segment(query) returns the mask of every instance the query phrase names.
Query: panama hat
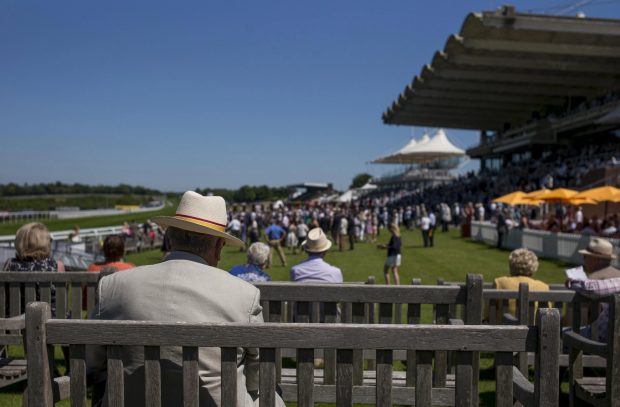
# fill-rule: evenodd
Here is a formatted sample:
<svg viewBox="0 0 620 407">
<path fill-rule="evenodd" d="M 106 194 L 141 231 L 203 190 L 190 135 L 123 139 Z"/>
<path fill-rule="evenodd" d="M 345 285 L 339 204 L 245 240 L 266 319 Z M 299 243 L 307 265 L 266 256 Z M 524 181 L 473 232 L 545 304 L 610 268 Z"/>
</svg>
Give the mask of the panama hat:
<svg viewBox="0 0 620 407">
<path fill-rule="evenodd" d="M 587 255 L 600 258 L 609 259 L 615 259 L 616 257 L 613 253 L 613 246 L 608 240 L 599 238 L 592 238 L 589 243 L 587 248 L 583 250 L 578 251 L 583 255 Z"/>
<path fill-rule="evenodd" d="M 225 239 L 227 243 L 236 246 L 244 246 L 243 241 L 225 232 L 227 223 L 227 214 L 225 201 L 222 197 L 216 196 L 204 196 L 192 191 L 188 191 L 183 194 L 174 216 L 159 216 L 151 219 L 160 226 L 168 227 L 172 227 L 198 233 L 211 235 Z"/>
<path fill-rule="evenodd" d="M 332 245 L 332 243 L 327 237 L 321 228 L 314 228 L 308 232 L 307 238 L 302 244 L 302 248 L 306 251 L 310 253 L 320 253 L 329 250 Z"/>
</svg>

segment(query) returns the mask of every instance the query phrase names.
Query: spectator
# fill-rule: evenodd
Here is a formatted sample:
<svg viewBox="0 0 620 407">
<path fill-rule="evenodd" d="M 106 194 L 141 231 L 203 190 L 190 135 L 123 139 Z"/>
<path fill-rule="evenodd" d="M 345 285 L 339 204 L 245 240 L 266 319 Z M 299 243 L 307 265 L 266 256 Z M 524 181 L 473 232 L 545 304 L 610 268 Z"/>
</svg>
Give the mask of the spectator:
<svg viewBox="0 0 620 407">
<path fill-rule="evenodd" d="M 296 254 L 298 243 L 296 231 L 296 225 L 294 224 L 290 224 L 288 228 L 288 231 L 286 235 L 286 239 L 285 243 L 287 248 L 291 250 L 292 254 Z"/>
<path fill-rule="evenodd" d="M 606 279 L 570 280 L 565 283 L 567 287 L 576 291 L 583 295 L 592 299 L 599 299 L 609 295 L 615 294 L 620 292 L 620 278 L 610 278 Z M 602 308 L 596 321 L 599 334 L 598 341 L 603 342 L 607 342 L 609 314 L 608 304 L 602 304 Z M 587 326 L 580 329 L 580 334 L 588 338 L 592 337 L 591 326 Z"/>
<path fill-rule="evenodd" d="M 265 234 L 270 248 L 269 265 L 270 267 L 273 263 L 273 250 L 277 251 L 282 264 L 282 266 L 286 267 L 286 258 L 284 252 L 282 248 L 282 242 L 285 237 L 286 233 L 284 229 L 279 225 L 277 219 L 272 218 L 270 226 L 265 230 Z"/>
<path fill-rule="evenodd" d="M 230 271 L 231 275 L 238 277 L 248 282 L 265 281 L 271 281 L 271 276 L 263 271 L 269 260 L 269 246 L 261 242 L 257 242 L 250 245 L 247 252 L 247 264 L 234 266 Z"/>
<path fill-rule="evenodd" d="M 342 214 L 339 218 L 338 229 L 338 243 L 339 251 L 343 252 L 347 243 L 348 231 L 348 227 L 349 223 L 346 214 Z"/>
<path fill-rule="evenodd" d="M 318 282 L 343 283 L 343 277 L 340 269 L 329 264 L 324 259 L 332 244 L 320 227 L 309 231 L 307 240 L 302 244 L 302 248 L 308 253 L 308 259 L 292 267 L 290 271 L 290 280 L 296 282 Z"/>
<path fill-rule="evenodd" d="M 401 264 L 401 243 L 400 230 L 398 226 L 394 224 L 389 225 L 389 230 L 391 234 L 390 242 L 386 245 L 378 245 L 379 248 L 383 249 L 387 249 L 387 258 L 384 265 L 384 276 L 386 284 L 390 285 L 390 272 L 392 273 L 394 282 L 395 285 L 399 285 L 399 277 L 398 268 Z"/>
<path fill-rule="evenodd" d="M 93 263 L 88 267 L 88 271 L 93 272 L 98 272 L 105 268 L 113 268 L 119 271 L 130 269 L 136 266 L 132 263 L 124 262 L 123 257 L 125 254 L 125 245 L 123 237 L 119 235 L 110 235 L 105 238 L 103 245 L 104 262 L 98 263 Z"/>
<path fill-rule="evenodd" d="M 620 271 L 611 265 L 611 261 L 617 257 L 613 253 L 613 246 L 608 240 L 596 237 L 591 239 L 587 248 L 583 250 L 579 250 L 583 257 L 583 267 L 589 279 L 594 279 L 596 280 L 620 277 Z"/>
<path fill-rule="evenodd" d="M 33 271 L 37 272 L 56 271 L 61 272 L 65 270 L 64 265 L 61 261 L 54 260 L 51 255 L 51 237 L 49 231 L 46 226 L 40 223 L 28 223 L 19 228 L 16 234 L 15 241 L 16 254 L 14 258 L 8 259 L 3 268 L 4 271 Z"/>
<path fill-rule="evenodd" d="M 104 277 L 98 285 L 99 300 L 91 318 L 106 320 L 132 320 L 174 322 L 217 322 L 263 323 L 259 291 L 250 284 L 217 268 L 224 244 L 243 246 L 243 242 L 225 232 L 227 216 L 224 198 L 214 196 L 203 196 L 188 190 L 183 196 L 174 216 L 161 216 L 153 219 L 158 225 L 167 226 L 172 252 L 162 263 L 141 267 Z M 219 348 L 200 348 L 198 359 L 200 398 L 200 406 L 221 405 L 221 352 Z M 160 356 L 165 362 L 161 366 L 162 385 L 161 389 L 162 405 L 169 406 L 183 404 L 183 356 L 181 348 L 162 347 Z M 258 348 L 239 348 L 237 354 L 237 406 L 257 406 L 259 363 Z M 124 404 L 130 406 L 145 405 L 144 390 L 143 348 L 123 347 L 121 353 L 124 369 Z M 104 371 L 106 364 L 105 347 L 88 347 L 87 352 L 87 366 L 95 372 Z M 276 394 L 276 406 L 285 405 Z M 92 400 L 94 405 L 100 400 Z"/>
<path fill-rule="evenodd" d="M 520 283 L 527 283 L 531 291 L 549 291 L 549 286 L 545 283 L 539 280 L 533 279 L 532 276 L 537 272 L 539 264 L 536 254 L 529 250 L 524 248 L 520 248 L 511 252 L 508 259 L 509 263 L 510 276 L 499 277 L 494 280 L 494 288 L 514 291 L 518 290 Z M 509 311 L 514 317 L 516 314 L 516 304 L 515 300 L 509 300 Z"/>
</svg>

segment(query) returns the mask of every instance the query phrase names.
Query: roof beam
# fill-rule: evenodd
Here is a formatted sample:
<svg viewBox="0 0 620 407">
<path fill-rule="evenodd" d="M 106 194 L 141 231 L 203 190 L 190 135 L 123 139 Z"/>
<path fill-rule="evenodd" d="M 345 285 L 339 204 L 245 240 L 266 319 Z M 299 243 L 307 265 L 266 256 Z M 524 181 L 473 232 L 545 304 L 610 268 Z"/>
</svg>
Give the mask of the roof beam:
<svg viewBox="0 0 620 407">
<path fill-rule="evenodd" d="M 494 92 L 471 92 L 446 89 L 448 90 L 421 88 L 415 90 L 413 97 L 426 97 L 450 99 L 458 99 L 474 101 L 495 101 L 499 103 L 503 102 L 532 104 L 541 105 L 555 105 L 564 103 L 565 97 L 556 97 L 541 95 L 519 95 Z"/>
<path fill-rule="evenodd" d="M 534 67 L 538 70 L 547 70 L 551 71 L 581 73 L 585 75 L 594 73 L 611 74 L 618 74 L 619 70 L 617 65 L 609 63 L 598 63 L 594 60 L 590 62 L 578 62 L 568 59 L 559 60 L 546 58 L 527 58 L 507 57 L 482 55 L 459 53 L 447 55 L 448 61 L 456 65 L 475 66 L 493 68 L 504 68 L 523 69 L 528 70 Z"/>
<path fill-rule="evenodd" d="M 574 17 L 554 17 L 548 16 L 516 14 L 510 17 L 503 16 L 492 12 L 484 12 L 482 16 L 478 15 L 477 21 L 467 19 L 462 31 L 467 34 L 468 30 L 467 22 L 477 23 L 485 27 L 500 29 L 529 30 L 548 32 L 562 32 L 579 34 L 598 35 L 611 35 L 620 36 L 620 25 L 617 20 L 593 19 L 585 19 Z"/>
<path fill-rule="evenodd" d="M 436 106 L 421 104 L 407 104 L 398 108 L 398 112 L 415 114 L 434 113 L 449 114 L 453 113 L 457 114 L 461 113 L 467 116 L 471 115 L 490 114 L 491 116 L 526 117 L 530 117 L 532 113 L 528 110 L 520 109 L 506 109 L 499 106 L 495 108 L 480 108 L 464 105 L 457 106 L 435 105 Z"/>
<path fill-rule="evenodd" d="M 419 119 L 402 118 L 398 117 L 385 121 L 384 119 L 384 124 L 399 125 L 420 126 L 450 128 L 457 129 L 480 130 L 498 130 L 502 128 L 504 124 L 476 122 L 459 120 L 449 120 L 451 121 L 433 119 L 429 118 Z"/>
<path fill-rule="evenodd" d="M 608 58 L 616 58 L 620 59 L 620 47 L 595 45 L 583 45 L 547 42 L 514 41 L 486 39 L 476 39 L 464 38 L 463 43 L 466 48 L 477 50 L 531 53 L 554 55 L 563 55 L 584 56 Z"/>
<path fill-rule="evenodd" d="M 403 107 L 406 108 L 410 106 L 442 106 L 465 107 L 507 110 L 522 110 L 534 111 L 545 106 L 544 104 L 533 104 L 530 102 L 507 102 L 495 101 L 486 99 L 482 101 L 468 99 L 448 98 L 440 98 L 424 97 L 415 95 L 417 96 L 406 103 Z"/>
</svg>

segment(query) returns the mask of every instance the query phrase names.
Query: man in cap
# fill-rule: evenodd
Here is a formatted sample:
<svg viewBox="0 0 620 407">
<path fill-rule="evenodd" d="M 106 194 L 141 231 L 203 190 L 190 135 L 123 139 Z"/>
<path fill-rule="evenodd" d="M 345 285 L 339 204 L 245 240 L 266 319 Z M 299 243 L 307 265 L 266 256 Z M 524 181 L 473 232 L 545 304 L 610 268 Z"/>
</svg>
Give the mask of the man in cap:
<svg viewBox="0 0 620 407">
<path fill-rule="evenodd" d="M 290 271 L 290 277 L 291 281 L 300 282 L 316 282 L 343 283 L 343 277 L 340 269 L 329 264 L 324 259 L 332 244 L 321 228 L 315 228 L 309 231 L 306 241 L 302 243 L 302 247 L 308 254 L 308 258 L 304 261 L 292 267 Z"/>
<path fill-rule="evenodd" d="M 174 216 L 164 216 L 153 219 L 158 225 L 166 227 L 172 251 L 162 263 L 139 267 L 102 278 L 98 287 L 98 304 L 92 315 L 94 319 L 113 320 L 141 320 L 171 322 L 238 322 L 263 323 L 259 289 L 217 267 L 223 246 L 227 244 L 242 246 L 243 242 L 225 232 L 227 216 L 224 198 L 214 196 L 202 196 L 189 190 L 183 196 Z M 199 394 L 200 406 L 219 406 L 221 402 L 221 353 L 219 348 L 200 348 L 199 353 Z M 161 347 L 162 406 L 176 406 L 183 403 L 183 357 L 181 348 Z M 253 348 L 239 348 L 237 354 L 237 406 L 258 406 L 258 350 Z M 144 357 L 142 348 L 123 347 L 122 356 L 125 372 L 124 391 L 125 406 L 144 405 Z M 95 370 L 105 370 L 105 355 L 102 348 L 90 348 L 87 357 L 89 367 Z M 278 396 L 275 403 L 280 406 L 285 405 Z M 103 405 L 108 404 L 104 396 Z"/>
<path fill-rule="evenodd" d="M 620 277 L 620 271 L 611 265 L 611 261 L 617 257 L 613 253 L 613 246 L 608 240 L 601 238 L 595 237 L 590 240 L 587 248 L 579 251 L 583 257 L 583 263 L 584 271 L 588 274 L 588 278 L 599 280 Z"/>
</svg>

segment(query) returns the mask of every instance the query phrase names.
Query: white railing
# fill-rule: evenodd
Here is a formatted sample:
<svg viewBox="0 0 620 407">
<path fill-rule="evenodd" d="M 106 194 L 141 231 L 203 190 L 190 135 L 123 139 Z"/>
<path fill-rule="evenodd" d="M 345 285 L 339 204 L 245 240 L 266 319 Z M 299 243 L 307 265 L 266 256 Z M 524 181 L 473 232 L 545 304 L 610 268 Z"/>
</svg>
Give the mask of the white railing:
<svg viewBox="0 0 620 407">
<path fill-rule="evenodd" d="M 582 264 L 582 256 L 577 251 L 586 248 L 590 240 L 590 236 L 586 236 L 577 234 L 555 233 L 545 231 L 526 229 L 522 230 L 516 229 L 511 229 L 505 238 L 503 247 L 508 249 L 527 248 L 535 252 L 538 256 L 549 259 L 554 259 L 573 264 Z M 490 245 L 497 245 L 497 232 L 495 224 L 488 222 L 472 222 L 471 229 L 471 235 L 472 239 L 480 241 Z M 620 256 L 620 239 L 608 239 L 613 245 L 615 254 Z M 616 267 L 618 264 L 618 258 L 613 262 Z"/>
</svg>

